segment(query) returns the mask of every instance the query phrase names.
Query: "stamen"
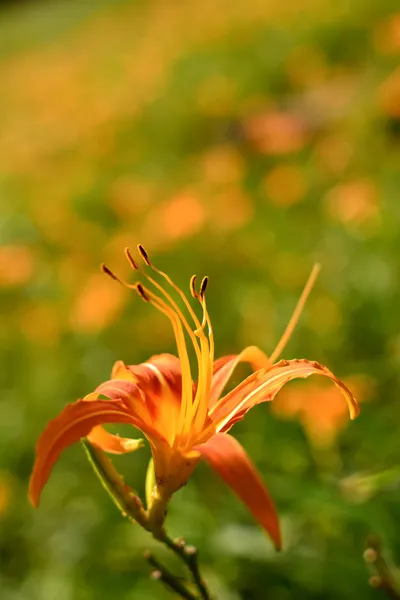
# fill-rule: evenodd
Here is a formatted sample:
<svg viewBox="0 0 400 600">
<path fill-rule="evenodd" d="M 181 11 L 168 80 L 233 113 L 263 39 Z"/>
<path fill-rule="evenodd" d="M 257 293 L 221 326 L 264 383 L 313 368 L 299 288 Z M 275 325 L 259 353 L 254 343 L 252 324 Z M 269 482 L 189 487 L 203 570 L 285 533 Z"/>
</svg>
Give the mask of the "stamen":
<svg viewBox="0 0 400 600">
<path fill-rule="evenodd" d="M 138 247 L 138 250 L 146 264 L 151 267 L 152 265 L 149 258 L 148 254 L 144 248 L 141 244 L 138 244 L 137 249 Z"/>
<path fill-rule="evenodd" d="M 166 273 L 157 269 L 151 262 L 149 256 L 143 246 L 139 243 L 138 251 L 147 266 L 163 277 L 172 288 L 179 294 L 195 324 L 195 329 L 191 327 L 178 305 L 163 287 L 144 270 L 142 270 L 133 258 L 129 248 L 125 248 L 125 254 L 132 268 L 141 272 L 146 279 L 160 291 L 166 301 L 146 287 L 141 283 L 129 284 L 122 281 L 107 267 L 101 267 L 111 277 L 130 289 L 134 289 L 145 301 L 149 302 L 168 317 L 172 325 L 175 336 L 179 358 L 182 366 L 182 403 L 176 430 L 172 433 L 175 444 L 181 444 L 188 434 L 195 420 L 197 428 L 201 427 L 206 417 L 208 392 L 211 383 L 214 346 L 211 326 L 205 303 L 205 293 L 208 282 L 208 277 L 203 278 L 198 293 L 196 289 L 196 275 L 190 279 L 190 289 L 192 296 L 200 302 L 203 310 L 203 318 L 201 323 L 184 293 Z M 192 395 L 192 380 L 190 363 L 185 340 L 184 329 L 191 339 L 196 354 L 198 366 L 198 384 L 195 399 Z M 208 340 L 204 330 L 208 324 Z"/>
<path fill-rule="evenodd" d="M 176 303 L 161 285 L 151 277 L 147 273 L 143 272 L 144 276 L 160 291 L 171 305 L 170 307 L 151 292 L 151 298 L 155 297 L 159 302 L 163 302 L 164 306 L 175 314 L 180 328 L 182 323 L 192 342 L 196 355 L 199 368 L 199 382 L 198 391 L 200 387 L 201 375 L 201 368 L 203 357 L 205 336 L 203 332 L 200 340 L 201 350 L 200 349 L 194 333 L 182 312 Z M 182 393 L 182 401 L 181 410 L 179 418 L 178 430 L 183 434 L 189 428 L 192 421 L 192 415 L 191 410 L 193 398 L 190 395 L 190 399 L 186 399 L 186 395 Z M 190 363 L 187 357 L 186 364 L 186 368 L 181 358 L 182 370 L 182 376 L 183 380 L 187 380 L 187 389 L 191 388 L 191 384 L 192 378 L 190 368 Z M 197 320 L 197 324 L 200 325 L 187 300 L 183 292 L 176 286 L 172 283 L 173 287 L 178 291 L 192 315 Z M 187 354 L 186 345 L 183 337 L 183 348 Z M 152 264 L 151 266 L 152 269 L 163 275 L 163 273 L 158 271 Z M 179 345 L 177 340 L 178 350 L 179 352 Z"/>
<path fill-rule="evenodd" d="M 103 263 L 101 265 L 101 270 L 110 277 L 114 280 L 117 281 L 123 285 L 124 285 L 122 281 Z"/>
<path fill-rule="evenodd" d="M 270 357 L 271 364 L 273 363 L 281 353 L 289 340 L 304 308 L 307 299 L 314 285 L 320 271 L 320 266 L 317 262 L 313 267 L 313 268 L 300 297 L 288 324 L 282 336 Z"/>
<path fill-rule="evenodd" d="M 179 307 L 173 299 L 159 283 L 146 273 L 144 271 L 143 274 L 147 279 L 151 283 L 160 291 L 170 304 L 177 315 L 181 320 L 184 327 L 187 333 L 191 339 L 198 359 L 200 358 L 200 351 L 195 337 L 193 331 Z M 155 267 L 152 264 L 152 267 L 155 271 Z M 184 293 L 181 291 L 179 292 L 182 294 Z"/>
<path fill-rule="evenodd" d="M 197 276 L 195 275 L 193 275 L 190 280 L 190 291 L 193 298 L 198 299 L 198 294 L 195 288 L 195 285 Z"/>
<path fill-rule="evenodd" d="M 187 351 L 183 330 L 178 314 L 159 297 L 149 290 L 150 295 L 152 299 L 151 302 L 157 309 L 168 317 L 172 325 L 174 332 L 180 361 L 182 369 L 182 387 L 181 408 L 179 416 L 178 431 L 183 432 L 185 422 L 190 419 L 190 408 L 192 404 L 192 380 L 189 357 Z M 174 444 L 179 442 L 179 437 L 174 440 Z"/>
<path fill-rule="evenodd" d="M 205 276 L 202 281 L 200 286 L 200 290 L 199 294 L 201 298 L 203 298 L 208 284 L 209 280 L 208 276 Z"/>
<path fill-rule="evenodd" d="M 195 416 L 197 421 L 205 418 L 208 392 L 211 383 L 212 371 L 212 360 L 210 357 L 210 341 L 213 347 L 213 341 L 208 340 L 204 332 L 205 325 L 208 321 L 204 314 L 206 312 L 205 305 L 205 298 L 200 296 L 196 291 L 194 285 L 196 277 L 192 277 L 190 284 L 191 291 L 195 293 L 203 309 L 203 322 L 200 323 L 189 302 L 185 294 L 173 281 L 168 275 L 151 264 L 151 268 L 166 280 L 169 285 L 178 293 L 189 312 L 195 324 L 196 329 L 193 331 L 177 305 L 168 293 L 155 280 L 145 273 L 146 278 L 161 291 L 176 311 L 192 341 L 196 354 L 198 365 L 198 383 L 195 400 L 187 406 L 182 405 L 179 422 L 179 429 L 183 434 L 188 433 L 192 425 Z M 201 285 L 204 293 L 207 286 L 208 278 L 204 278 Z M 198 412 L 200 404 L 202 398 L 205 408 Z M 195 334 L 200 340 L 200 350 L 195 336 Z"/>
<path fill-rule="evenodd" d="M 126 247 L 125 250 L 125 254 L 129 262 L 134 270 L 139 270 L 139 267 L 136 262 L 133 258 L 131 253 L 129 247 Z"/>
<path fill-rule="evenodd" d="M 144 300 L 147 302 L 150 302 L 150 298 L 149 297 L 146 293 L 141 283 L 136 283 L 136 284 L 134 288 L 142 298 Z"/>
<path fill-rule="evenodd" d="M 140 284 L 129 286 L 137 290 L 140 294 L 169 319 L 173 328 L 179 357 L 182 368 L 182 401 L 180 417 L 179 431 L 182 431 L 184 421 L 188 419 L 187 415 L 189 414 L 190 408 L 192 401 L 192 380 L 189 357 L 187 351 L 184 334 L 180 317 L 177 312 L 160 297 L 149 289 Z"/>
<path fill-rule="evenodd" d="M 212 378 L 212 373 L 214 358 L 214 340 L 212 328 L 206 305 L 206 299 L 204 293 L 202 297 L 198 297 L 203 310 L 203 318 L 201 328 L 194 332 L 200 337 L 202 348 L 202 359 L 203 357 L 202 367 L 203 377 L 199 381 L 196 396 L 193 403 L 192 412 L 193 426 L 195 430 L 203 426 L 207 416 L 208 406 L 208 396 Z M 208 340 L 204 346 L 201 338 L 205 338 L 204 331 L 206 323 L 208 326 Z"/>
</svg>

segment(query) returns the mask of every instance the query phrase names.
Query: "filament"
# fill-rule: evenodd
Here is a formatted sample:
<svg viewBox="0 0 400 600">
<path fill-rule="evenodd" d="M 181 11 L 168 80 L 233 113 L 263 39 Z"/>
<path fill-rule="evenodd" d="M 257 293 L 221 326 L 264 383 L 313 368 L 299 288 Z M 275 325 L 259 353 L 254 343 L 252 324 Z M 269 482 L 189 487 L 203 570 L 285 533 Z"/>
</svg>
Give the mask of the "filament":
<svg viewBox="0 0 400 600">
<path fill-rule="evenodd" d="M 282 352 L 289 340 L 303 310 L 308 297 L 320 272 L 320 266 L 317 262 L 313 267 L 308 279 L 287 326 L 284 332 L 270 357 L 271 364 L 275 361 Z"/>
</svg>

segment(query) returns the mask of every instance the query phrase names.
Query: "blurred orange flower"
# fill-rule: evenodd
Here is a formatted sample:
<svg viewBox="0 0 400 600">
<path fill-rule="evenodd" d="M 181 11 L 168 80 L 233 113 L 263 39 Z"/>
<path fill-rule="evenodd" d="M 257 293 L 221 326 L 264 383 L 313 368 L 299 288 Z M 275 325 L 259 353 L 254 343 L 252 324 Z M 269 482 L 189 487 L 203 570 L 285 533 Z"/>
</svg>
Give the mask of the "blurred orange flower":
<svg viewBox="0 0 400 600">
<path fill-rule="evenodd" d="M 24 305 L 20 320 L 20 325 L 23 335 L 35 344 L 40 343 L 40 344 L 51 345 L 57 343 L 62 329 L 62 322 L 54 304 L 45 301 L 41 301 L 31 305 Z"/>
<path fill-rule="evenodd" d="M 318 272 L 318 267 L 314 268 L 287 328 L 270 358 L 255 346 L 246 347 L 240 354 L 225 356 L 214 361 L 214 337 L 205 297 L 208 278 L 203 279 L 197 291 L 194 275 L 189 283 L 192 296 L 200 305 L 203 317 L 199 319 L 183 291 L 164 273 L 153 265 L 143 247 L 139 245 L 139 251 L 145 263 L 160 281 L 140 268 L 127 249 L 127 257 L 135 270 L 139 270 L 149 285 L 139 283 L 124 285 L 132 289 L 169 319 L 175 335 L 178 357 L 168 354 L 153 356 L 144 364 L 127 366 L 120 360 L 114 366 L 111 378 L 82 399 L 68 406 L 48 424 L 37 445 L 37 456 L 30 483 L 30 500 L 37 507 L 42 490 L 50 475 L 53 466 L 65 448 L 85 437 L 100 450 L 120 454 L 136 450 L 140 445 L 139 441 L 111 435 L 101 425 L 109 423 L 129 423 L 143 432 L 151 447 L 154 469 L 154 486 L 148 496 L 147 512 L 142 515 L 142 523 L 157 537 L 162 538 L 166 506 L 172 495 L 186 483 L 201 459 L 205 459 L 216 472 L 241 499 L 270 536 L 277 548 L 281 547 L 281 535 L 276 509 L 259 475 L 242 446 L 228 432 L 235 423 L 242 420 L 250 409 L 261 402 L 272 401 L 283 386 L 293 379 L 317 374 L 331 379 L 345 396 L 352 419 L 358 415 L 358 406 L 351 391 L 324 366 L 306 359 L 274 362 L 281 353 L 291 333 Z M 255 371 L 227 394 L 223 391 L 240 361 L 249 363 Z M 197 382 L 193 380 L 189 349 L 196 358 Z M 169 292 L 170 287 L 182 303 L 182 310 Z M 122 283 L 108 268 L 104 266 L 105 273 Z"/>
<path fill-rule="evenodd" d="M 78 298 L 76 304 L 71 313 L 70 321 L 73 328 L 79 330 L 89 332 L 96 332 L 102 329 L 112 322 L 117 316 L 121 310 L 126 296 L 123 289 L 115 286 L 110 286 L 101 273 L 91 276 Z"/>
<path fill-rule="evenodd" d="M 375 218 L 379 215 L 380 207 L 378 192 L 374 183 L 368 179 L 358 179 L 356 180 L 348 181 L 334 187 L 326 196 L 325 201 L 328 212 L 336 219 L 346 223 L 350 223 L 361 224 L 368 220 Z"/>
<path fill-rule="evenodd" d="M 379 102 L 382 109 L 385 114 L 393 118 L 400 118 L 400 67 L 397 67 L 385 80 L 382 84 L 379 90 Z"/>
<path fill-rule="evenodd" d="M 214 148 L 202 156 L 202 165 L 204 173 L 203 178 L 215 184 L 234 184 L 242 180 L 244 173 L 244 160 L 237 149 L 232 146 L 227 145 Z"/>
<path fill-rule="evenodd" d="M 351 159 L 355 152 L 355 148 L 352 144 L 350 139 L 342 134 L 334 133 L 329 133 L 316 142 L 315 149 L 316 156 L 323 168 L 336 177 L 342 175 L 347 168 Z"/>
<path fill-rule="evenodd" d="M 160 246 L 166 243 L 171 242 L 193 236 L 200 231 L 204 224 L 206 217 L 205 208 L 195 193 L 190 190 L 184 190 L 176 195 L 160 203 L 148 212 L 146 219 L 141 231 L 142 235 L 148 239 L 153 240 L 154 246 Z"/>
<path fill-rule="evenodd" d="M 34 272 L 35 262 L 32 249 L 27 246 L 17 245 L 9 245 L 0 247 L 0 286 L 8 287 L 9 286 L 16 286 L 24 284 L 31 278 Z"/>
<path fill-rule="evenodd" d="M 334 388 L 328 387 L 320 383 L 308 382 L 303 385 L 293 386 L 282 391 L 273 404 L 272 409 L 275 414 L 283 418 L 298 419 L 302 425 L 311 443 L 318 447 L 327 447 L 333 444 L 338 433 L 345 427 L 347 420 L 346 409 L 337 394 Z M 359 401 L 367 400 L 370 396 L 373 389 L 374 383 L 371 379 L 364 376 L 354 376 L 345 380 L 347 384 L 356 394 Z"/>
<path fill-rule="evenodd" d="M 267 175 L 264 180 L 264 189 L 268 198 L 274 205 L 287 207 L 295 204 L 303 199 L 307 191 L 307 187 L 304 175 L 300 167 L 294 164 L 282 164 L 272 169 Z"/>
<path fill-rule="evenodd" d="M 155 193 L 155 188 L 153 184 L 130 176 L 125 176 L 116 179 L 112 185 L 109 194 L 109 202 L 116 214 L 123 220 L 127 219 L 132 220 L 137 218 L 143 214 L 152 204 Z"/>
<path fill-rule="evenodd" d="M 254 206 L 252 201 L 248 196 L 241 192 L 236 188 L 232 188 L 218 194 L 212 199 L 212 205 L 210 217 L 210 225 L 216 229 L 223 231 L 230 231 L 242 227 L 250 221 L 254 215 Z"/>
<path fill-rule="evenodd" d="M 383 54 L 394 54 L 400 52 L 400 13 L 396 13 L 386 19 L 378 24 L 374 31 L 374 40 L 377 50 Z"/>
<path fill-rule="evenodd" d="M 287 72 L 292 84 L 306 88 L 320 84 L 328 78 L 329 70 L 323 53 L 318 47 L 308 46 L 297 46 L 289 56 L 287 60 Z"/>
<path fill-rule="evenodd" d="M 298 115 L 293 113 L 276 110 L 248 118 L 244 123 L 244 131 L 245 135 L 259 151 L 266 154 L 279 155 L 287 154 L 296 152 L 302 149 L 308 141 L 308 134 L 305 125 Z"/>
</svg>

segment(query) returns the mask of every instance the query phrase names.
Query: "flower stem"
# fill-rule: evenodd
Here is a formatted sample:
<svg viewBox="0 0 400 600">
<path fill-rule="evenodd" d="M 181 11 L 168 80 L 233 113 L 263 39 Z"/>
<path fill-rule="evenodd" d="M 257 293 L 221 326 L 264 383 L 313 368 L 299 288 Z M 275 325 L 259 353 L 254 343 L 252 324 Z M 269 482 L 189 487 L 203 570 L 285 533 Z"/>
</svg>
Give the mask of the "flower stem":
<svg viewBox="0 0 400 600">
<path fill-rule="evenodd" d="M 82 443 L 90 463 L 101 483 L 123 515 L 133 522 L 139 523 L 144 529 L 149 530 L 149 525 L 147 516 L 140 499 L 125 483 L 122 477 L 115 468 L 112 462 L 103 451 L 97 449 L 85 439 L 81 439 Z"/>
<path fill-rule="evenodd" d="M 82 438 L 82 443 L 90 463 L 103 486 L 123 515 L 127 517 L 132 522 L 136 522 L 153 535 L 154 539 L 163 543 L 183 561 L 191 573 L 192 579 L 200 595 L 194 597 L 186 586 L 179 581 L 175 576 L 163 567 L 158 562 L 149 552 L 146 556 L 147 560 L 155 567 L 153 577 L 160 580 L 171 589 L 177 592 L 184 598 L 191 600 L 198 598 L 202 600 L 212 600 L 205 583 L 200 574 L 198 562 L 198 550 L 193 546 L 187 545 L 183 539 L 173 540 L 168 537 L 163 527 L 167 499 L 151 492 L 151 479 L 147 486 L 147 501 L 151 505 L 146 512 L 140 499 L 125 483 L 122 477 L 115 468 L 111 460 L 106 456 L 104 452 L 96 448 L 86 440 Z"/>
<path fill-rule="evenodd" d="M 177 555 L 180 559 L 184 561 L 190 572 L 193 580 L 200 594 L 200 598 L 203 600 L 211 600 L 211 597 L 208 591 L 205 583 L 200 574 L 198 562 L 198 552 L 196 547 L 186 544 L 185 540 L 181 539 L 176 540 L 172 540 L 164 533 L 163 538 L 158 540 L 162 542 Z"/>
<path fill-rule="evenodd" d="M 196 600 L 196 598 L 178 578 L 167 569 L 148 551 L 146 551 L 144 556 L 151 566 L 155 568 L 152 574 L 153 579 L 161 581 L 166 587 L 175 592 L 182 598 L 189 600 Z"/>
<path fill-rule="evenodd" d="M 370 578 L 369 582 L 372 587 L 380 589 L 386 593 L 387 597 L 394 599 L 400 599 L 400 591 L 398 583 L 392 569 L 382 551 L 382 545 L 380 539 L 374 535 L 368 538 L 367 543 L 367 548 L 364 553 L 364 560 L 374 573 Z"/>
</svg>

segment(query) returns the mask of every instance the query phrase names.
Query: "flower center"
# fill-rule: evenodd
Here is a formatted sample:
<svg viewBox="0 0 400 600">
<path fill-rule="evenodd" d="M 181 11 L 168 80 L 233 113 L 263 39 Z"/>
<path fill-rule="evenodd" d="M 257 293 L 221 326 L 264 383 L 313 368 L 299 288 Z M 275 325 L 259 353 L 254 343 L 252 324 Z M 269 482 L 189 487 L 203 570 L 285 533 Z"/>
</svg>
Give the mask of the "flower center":
<svg viewBox="0 0 400 600">
<path fill-rule="evenodd" d="M 128 247 L 125 251 L 126 256 L 133 269 L 140 272 L 150 285 L 144 285 L 140 282 L 129 284 L 121 280 L 106 266 L 102 265 L 103 271 L 111 277 L 130 289 L 134 289 L 141 297 L 145 301 L 150 303 L 168 318 L 173 328 L 181 368 L 182 380 L 182 389 L 181 402 L 178 421 L 170 424 L 171 429 L 166 437 L 172 440 L 172 447 L 177 450 L 188 449 L 201 433 L 207 420 L 210 390 L 213 371 L 214 353 L 214 338 L 210 318 L 207 310 L 205 294 L 208 282 L 208 277 L 204 277 L 197 292 L 195 274 L 190 281 L 190 291 L 193 298 L 198 301 L 202 309 L 202 317 L 200 321 L 185 294 L 173 281 L 167 274 L 154 266 L 143 246 L 139 245 L 138 250 L 146 266 L 163 279 L 174 291 L 179 297 L 187 316 L 183 312 L 178 304 L 164 286 L 150 275 L 146 269 L 141 269 L 132 256 Z M 193 394 L 193 379 L 187 341 L 196 355 L 197 379 L 197 385 L 195 394 Z"/>
</svg>

